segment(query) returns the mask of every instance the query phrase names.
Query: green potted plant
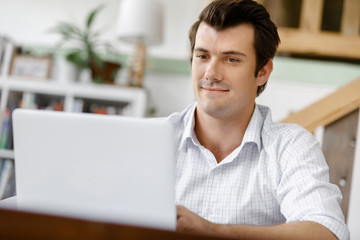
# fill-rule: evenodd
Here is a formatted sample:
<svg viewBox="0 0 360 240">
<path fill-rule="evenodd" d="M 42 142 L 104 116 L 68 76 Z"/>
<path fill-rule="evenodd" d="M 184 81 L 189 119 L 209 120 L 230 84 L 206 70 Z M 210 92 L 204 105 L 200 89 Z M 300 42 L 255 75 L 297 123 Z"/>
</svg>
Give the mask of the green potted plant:
<svg viewBox="0 0 360 240">
<path fill-rule="evenodd" d="M 92 27 L 94 20 L 98 13 L 104 6 L 101 5 L 90 12 L 87 17 L 83 28 L 79 27 L 72 23 L 66 22 L 59 22 L 51 31 L 62 35 L 62 39 L 58 46 L 60 47 L 65 43 L 74 44 L 74 46 L 66 55 L 66 59 L 77 66 L 78 70 L 90 69 L 92 74 L 93 81 L 99 83 L 113 83 L 116 75 L 121 66 L 119 62 L 113 62 L 104 60 L 102 55 L 106 53 L 114 55 L 118 57 L 119 55 L 109 42 L 103 41 L 99 38 L 101 34 L 99 31 L 95 31 Z"/>
</svg>

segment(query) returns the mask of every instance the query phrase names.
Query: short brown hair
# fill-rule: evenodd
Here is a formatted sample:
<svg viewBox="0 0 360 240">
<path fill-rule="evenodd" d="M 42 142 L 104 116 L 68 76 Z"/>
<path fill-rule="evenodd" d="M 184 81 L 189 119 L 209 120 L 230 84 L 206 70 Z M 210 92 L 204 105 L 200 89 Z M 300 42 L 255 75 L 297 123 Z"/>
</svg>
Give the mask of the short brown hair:
<svg viewBox="0 0 360 240">
<path fill-rule="evenodd" d="M 189 37 L 191 45 L 191 52 L 193 55 L 197 31 L 201 22 L 205 22 L 217 30 L 222 30 L 242 24 L 251 24 L 254 28 L 254 46 L 256 54 L 256 66 L 255 77 L 261 69 L 269 60 L 275 56 L 276 50 L 280 42 L 280 39 L 278 34 L 276 25 L 271 20 L 269 14 L 263 6 L 251 0 L 216 0 L 212 2 L 200 13 L 198 21 L 195 22 L 191 28 L 189 33 Z M 266 84 L 258 87 L 257 92 L 257 97 L 264 91 Z"/>
</svg>

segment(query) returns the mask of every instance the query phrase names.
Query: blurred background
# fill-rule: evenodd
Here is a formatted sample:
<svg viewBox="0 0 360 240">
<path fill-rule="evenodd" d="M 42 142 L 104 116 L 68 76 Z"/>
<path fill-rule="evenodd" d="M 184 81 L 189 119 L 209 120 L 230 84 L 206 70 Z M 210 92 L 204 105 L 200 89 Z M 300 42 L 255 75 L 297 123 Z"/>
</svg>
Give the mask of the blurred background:
<svg viewBox="0 0 360 240">
<path fill-rule="evenodd" d="M 357 21 L 356 44 L 337 45 L 338 54 L 327 54 L 325 49 L 318 53 L 316 48 L 327 44 L 326 36 L 320 39 L 317 35 L 320 31 L 327 31 L 341 36 L 344 31 L 341 23 L 344 1 L 336 0 L 322 1 L 321 10 L 321 16 L 316 17 L 316 4 L 310 8 L 305 6 L 303 11 L 312 11 L 307 13 L 302 12 L 302 1 L 269 0 L 261 2 L 267 6 L 274 20 L 282 30 L 289 28 L 309 32 L 305 34 L 292 36 L 287 40 L 284 36 L 292 33 L 282 32 L 282 43 L 283 47 L 275 59 L 274 71 L 269 81 L 267 89 L 258 99 L 258 103 L 271 106 L 273 110 L 273 116 L 276 121 L 282 119 L 290 113 L 298 110 L 360 76 L 359 53 L 359 14 L 355 14 L 354 21 Z M 122 67 L 117 81 L 124 82 L 128 74 L 129 57 L 134 53 L 134 44 L 119 40 L 118 22 L 121 5 L 121 0 L 79 0 L 75 1 L 65 0 L 15 0 L 11 1 L 0 0 L 0 35 L 5 36 L 13 41 L 16 46 L 21 46 L 34 51 L 53 51 L 62 36 L 50 31 L 58 22 L 67 21 L 81 26 L 85 25 L 87 14 L 100 5 L 104 6 L 94 20 L 92 28 L 102 30 L 101 38 L 110 41 L 119 52 L 121 56 Z M 164 0 L 157 0 L 161 3 L 163 31 L 161 42 L 154 46 L 148 46 L 147 51 L 145 71 L 143 81 L 143 87 L 147 89 L 149 114 L 153 116 L 166 116 L 175 111 L 180 111 L 188 104 L 194 100 L 192 96 L 189 55 L 188 30 L 204 6 L 209 3 L 209 0 L 184 0 L 180 1 Z M 287 42 L 292 40 L 297 36 L 300 40 L 287 47 Z M 356 54 L 352 56 L 346 54 L 348 48 Z M 60 57 L 55 54 L 54 64 L 58 63 Z M 54 72 L 50 79 L 57 79 Z M 302 15 L 308 22 L 301 20 Z M 312 40 L 315 45 L 310 47 Z M 344 55 L 340 54 L 343 48 Z"/>
</svg>

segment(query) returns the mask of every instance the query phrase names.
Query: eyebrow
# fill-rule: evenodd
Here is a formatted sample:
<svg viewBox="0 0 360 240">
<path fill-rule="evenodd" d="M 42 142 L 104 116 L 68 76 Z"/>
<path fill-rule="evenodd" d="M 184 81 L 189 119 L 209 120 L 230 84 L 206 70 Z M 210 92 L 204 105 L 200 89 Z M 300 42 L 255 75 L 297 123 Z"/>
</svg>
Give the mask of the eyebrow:
<svg viewBox="0 0 360 240">
<path fill-rule="evenodd" d="M 209 51 L 203 48 L 199 47 L 197 48 L 195 48 L 194 51 L 201 52 L 209 52 Z"/>
<path fill-rule="evenodd" d="M 224 51 L 226 52 L 222 52 L 222 54 L 227 55 L 236 55 L 240 56 L 247 57 L 246 54 L 243 53 L 238 51 Z"/>
<path fill-rule="evenodd" d="M 241 52 L 233 50 L 228 51 L 222 52 L 223 55 L 237 55 L 241 57 L 247 57 L 247 55 Z M 206 53 L 210 52 L 206 49 L 199 47 L 197 48 L 195 48 L 194 51 L 200 52 L 204 52 Z"/>
</svg>

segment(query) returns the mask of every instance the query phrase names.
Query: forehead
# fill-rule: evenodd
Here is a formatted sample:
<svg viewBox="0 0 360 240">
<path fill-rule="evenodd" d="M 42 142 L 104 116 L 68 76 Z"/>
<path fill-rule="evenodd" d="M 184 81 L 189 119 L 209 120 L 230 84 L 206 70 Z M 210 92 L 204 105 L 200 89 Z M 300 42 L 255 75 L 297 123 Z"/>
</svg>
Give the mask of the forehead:
<svg viewBox="0 0 360 240">
<path fill-rule="evenodd" d="M 210 50 L 215 50 L 228 51 L 232 50 L 249 52 L 254 52 L 254 27 L 250 24 L 240 24 L 236 26 L 227 28 L 222 30 L 217 30 L 206 23 L 201 21 L 196 35 L 195 48 L 199 47 L 204 48 Z"/>
</svg>

